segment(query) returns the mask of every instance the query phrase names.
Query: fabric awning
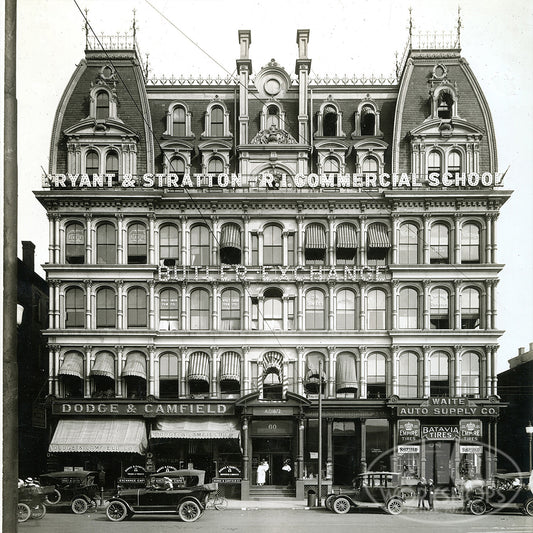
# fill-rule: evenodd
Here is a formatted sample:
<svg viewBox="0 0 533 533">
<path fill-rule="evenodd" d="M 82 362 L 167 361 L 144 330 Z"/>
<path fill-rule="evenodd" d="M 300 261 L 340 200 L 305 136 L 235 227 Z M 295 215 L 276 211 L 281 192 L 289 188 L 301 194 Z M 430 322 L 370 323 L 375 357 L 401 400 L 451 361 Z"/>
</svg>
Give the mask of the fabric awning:
<svg viewBox="0 0 533 533">
<path fill-rule="evenodd" d="M 156 422 L 155 426 L 150 433 L 150 438 L 173 438 L 178 439 L 182 438 L 193 439 L 240 439 L 240 429 L 238 419 L 204 420 L 200 420 L 196 418 L 181 418 L 178 420 L 161 418 Z"/>
<path fill-rule="evenodd" d="M 305 378 L 307 383 L 320 383 L 319 362 L 322 361 L 322 382 L 324 382 L 326 375 L 325 370 L 324 359 L 322 355 L 318 354 L 309 354 L 306 359 L 306 369 Z"/>
<path fill-rule="evenodd" d="M 229 380 L 240 381 L 240 357 L 238 353 L 234 352 L 226 352 L 221 356 L 220 369 L 220 381 Z"/>
<path fill-rule="evenodd" d="M 49 452 L 110 452 L 143 454 L 147 446 L 147 437 L 144 421 L 140 420 L 110 419 L 84 420 L 60 420 L 58 424 L 49 447 Z"/>
<path fill-rule="evenodd" d="M 115 380 L 114 363 L 114 356 L 108 352 L 97 354 L 96 358 L 90 373 L 91 376 L 102 376 L 110 378 Z"/>
<path fill-rule="evenodd" d="M 336 235 L 336 245 L 337 249 L 344 249 L 353 250 L 357 249 L 357 235 L 356 230 L 354 226 L 350 224 L 342 224 L 337 228 Z"/>
<path fill-rule="evenodd" d="M 230 224 L 223 226 L 220 241 L 220 248 L 232 248 L 240 250 L 241 248 L 241 240 L 240 231 L 239 227 L 233 224 Z"/>
<path fill-rule="evenodd" d="M 146 360 L 144 355 L 139 353 L 132 353 L 127 356 L 126 363 L 124 368 L 122 372 L 122 376 L 132 376 L 141 378 L 146 379 Z"/>
<path fill-rule="evenodd" d="M 283 375 L 282 372 L 283 357 L 280 353 L 272 351 L 267 353 L 263 356 L 263 372 L 265 376 L 270 370 L 275 369 L 277 373 L 280 377 Z"/>
<path fill-rule="evenodd" d="M 354 357 L 349 354 L 341 354 L 337 357 L 336 378 L 336 392 L 353 392 L 357 391 L 358 387 L 356 367 L 356 362 Z"/>
<path fill-rule="evenodd" d="M 391 244 L 386 226 L 382 224 L 372 224 L 368 229 L 368 248 L 376 248 L 387 249 L 391 247 Z"/>
<path fill-rule="evenodd" d="M 305 249 L 323 250 L 327 250 L 327 245 L 325 229 L 321 225 L 317 224 L 312 224 L 307 227 L 305 233 Z"/>
<path fill-rule="evenodd" d="M 209 382 L 209 359 L 207 354 L 203 352 L 196 352 L 190 355 L 189 366 L 188 379 L 191 380 L 204 381 Z"/>
<path fill-rule="evenodd" d="M 83 380 L 83 355 L 76 353 L 67 353 L 64 358 L 63 362 L 58 372 L 58 375 L 69 375 L 77 377 Z"/>
</svg>

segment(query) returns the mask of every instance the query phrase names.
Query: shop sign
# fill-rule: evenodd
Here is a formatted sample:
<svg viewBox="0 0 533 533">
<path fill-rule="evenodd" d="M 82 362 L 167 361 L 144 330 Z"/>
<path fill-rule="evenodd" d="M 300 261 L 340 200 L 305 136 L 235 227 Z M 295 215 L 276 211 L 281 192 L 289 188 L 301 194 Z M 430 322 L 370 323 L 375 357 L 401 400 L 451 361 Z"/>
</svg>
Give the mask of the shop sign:
<svg viewBox="0 0 533 533">
<path fill-rule="evenodd" d="M 482 436 L 482 421 L 473 419 L 475 420 L 460 420 L 459 425 L 460 429 L 461 439 L 468 440 L 479 440 Z"/>
<path fill-rule="evenodd" d="M 472 445 L 471 446 L 461 445 L 460 448 L 460 454 L 471 454 L 482 455 L 483 451 L 483 447 L 482 446 Z"/>
<path fill-rule="evenodd" d="M 418 440 L 420 439 L 420 421 L 413 419 L 398 420 L 398 435 L 400 443 Z"/>
<path fill-rule="evenodd" d="M 146 473 L 146 468 L 140 465 L 132 465 L 128 467 L 127 467 L 124 472 L 128 477 L 135 476 L 144 476 Z"/>
<path fill-rule="evenodd" d="M 240 469 L 236 466 L 232 465 L 225 465 L 219 469 L 219 476 L 228 477 L 238 477 L 242 474 L 241 473 Z"/>
<path fill-rule="evenodd" d="M 98 415 L 139 416 L 147 417 L 162 416 L 203 416 L 207 415 L 218 416 L 234 414 L 234 406 L 232 403 L 182 402 L 169 403 L 149 402 L 130 403 L 108 402 L 71 402 L 55 401 L 52 406 L 52 413 L 55 415 Z"/>
<path fill-rule="evenodd" d="M 242 482 L 242 478 L 213 478 L 213 483 L 226 484 L 239 484 Z"/>
<path fill-rule="evenodd" d="M 422 437 L 428 440 L 453 440 L 459 438 L 460 434 L 458 425 L 448 425 L 444 426 L 422 426 Z"/>
<path fill-rule="evenodd" d="M 268 436 L 281 435 L 292 436 L 294 432 L 294 425 L 292 420 L 283 420 L 276 419 L 272 420 L 253 420 L 251 427 L 251 436 Z"/>
<path fill-rule="evenodd" d="M 461 397 L 437 397 L 429 398 L 418 405 L 408 404 L 404 404 L 397 402 L 390 402 L 389 407 L 397 409 L 397 416 L 431 416 L 433 417 L 444 416 L 448 417 L 453 416 L 497 416 L 499 413 L 499 406 L 495 405 L 478 405 L 467 398 Z"/>
<path fill-rule="evenodd" d="M 46 409 L 44 405 L 40 404 L 34 404 L 32 408 L 32 426 L 35 428 L 46 429 L 47 425 L 46 414 Z"/>
<path fill-rule="evenodd" d="M 119 478 L 117 479 L 117 483 L 123 485 L 139 485 L 144 486 L 146 483 L 146 478 L 144 477 L 133 477 L 129 478 Z"/>
<path fill-rule="evenodd" d="M 253 407 L 252 410 L 253 415 L 278 416 L 289 416 L 294 414 L 294 407 Z"/>
<path fill-rule="evenodd" d="M 157 473 L 166 472 L 172 472 L 177 471 L 177 468 L 171 465 L 165 465 L 163 466 L 162 466 L 157 469 Z"/>
<path fill-rule="evenodd" d="M 397 449 L 398 449 L 398 455 L 411 454 L 418 454 L 420 451 L 420 446 L 418 445 L 399 445 Z"/>
</svg>

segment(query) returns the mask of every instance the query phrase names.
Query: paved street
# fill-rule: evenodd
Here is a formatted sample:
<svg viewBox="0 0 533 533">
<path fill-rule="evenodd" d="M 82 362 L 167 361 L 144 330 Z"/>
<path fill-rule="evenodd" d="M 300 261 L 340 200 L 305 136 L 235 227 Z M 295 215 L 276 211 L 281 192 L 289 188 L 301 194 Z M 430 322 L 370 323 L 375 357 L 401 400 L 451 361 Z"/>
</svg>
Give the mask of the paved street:
<svg viewBox="0 0 533 533">
<path fill-rule="evenodd" d="M 39 533 L 118 533 L 125 532 L 129 533 L 153 531 L 159 533 L 182 531 L 200 532 L 263 533 L 289 532 L 294 533 L 321 533 L 335 529 L 335 533 L 361 531 L 425 533 L 436 533 L 450 531 L 457 533 L 530 533 L 533 529 L 533 517 L 527 517 L 517 513 L 496 514 L 478 517 L 444 511 L 429 512 L 410 510 L 398 516 L 391 516 L 377 510 L 366 510 L 343 515 L 337 515 L 323 509 L 287 508 L 283 509 L 251 508 L 244 510 L 235 508 L 224 511 L 207 510 L 196 523 L 183 523 L 173 516 L 155 517 L 136 517 L 126 522 L 112 523 L 107 520 L 103 512 L 83 515 L 75 515 L 65 512 L 51 512 L 41 521 L 30 520 L 19 525 L 19 532 L 28 533 L 35 531 Z"/>
</svg>

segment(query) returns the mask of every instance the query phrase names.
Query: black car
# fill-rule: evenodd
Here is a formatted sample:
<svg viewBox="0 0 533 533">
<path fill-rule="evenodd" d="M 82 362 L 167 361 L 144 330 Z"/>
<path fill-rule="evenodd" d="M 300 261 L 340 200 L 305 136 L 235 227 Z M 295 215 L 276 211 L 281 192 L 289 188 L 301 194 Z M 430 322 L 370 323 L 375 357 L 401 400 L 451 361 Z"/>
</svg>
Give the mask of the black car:
<svg viewBox="0 0 533 533">
<path fill-rule="evenodd" d="M 107 518 L 112 521 L 121 521 L 131 517 L 136 514 L 177 514 L 183 521 L 192 522 L 198 519 L 204 511 L 209 494 L 217 490 L 217 484 L 204 484 L 205 471 L 188 469 L 153 474 L 148 477 L 146 487 L 120 490 L 114 497 L 110 498 L 106 511 Z"/>
<path fill-rule="evenodd" d="M 65 503 L 69 504 L 73 512 L 77 514 L 83 514 L 91 507 L 96 507 L 96 496 L 99 490 L 96 480 L 98 473 L 94 471 L 83 471 L 64 471 L 47 473 L 39 476 L 40 485 L 44 487 L 47 486 L 54 487 L 54 490 L 46 494 L 46 498 L 45 502 L 50 505 L 56 505 Z"/>
</svg>

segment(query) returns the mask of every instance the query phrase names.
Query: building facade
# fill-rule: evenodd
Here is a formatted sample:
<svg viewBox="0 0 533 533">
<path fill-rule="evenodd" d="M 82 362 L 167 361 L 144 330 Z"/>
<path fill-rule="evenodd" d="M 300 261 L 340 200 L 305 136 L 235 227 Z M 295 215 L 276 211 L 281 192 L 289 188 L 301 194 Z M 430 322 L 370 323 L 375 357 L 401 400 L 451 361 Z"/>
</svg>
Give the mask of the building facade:
<svg viewBox="0 0 533 533">
<path fill-rule="evenodd" d="M 355 473 L 367 469 L 394 469 L 412 477 L 423 475 L 444 486 L 460 476 L 487 475 L 495 469 L 496 422 L 499 411 L 495 365 L 498 337 L 495 289 L 502 266 L 497 260 L 496 219 L 509 194 L 490 181 L 498 172 L 495 138 L 489 107 L 457 41 L 442 45 L 410 42 L 395 79 L 317 77 L 311 74 L 308 30 L 298 30 L 295 75 L 272 60 L 253 75 L 250 31 L 240 31 L 237 77 L 146 79 L 133 41 L 90 43 L 60 101 L 52 133 L 49 175 L 37 197 L 47 210 L 50 226 L 49 262 L 45 266 L 50 283 L 49 392 L 55 429 L 49 450 L 55 466 L 102 467 L 117 480 L 131 464 L 151 469 L 192 464 L 218 480 L 231 470 L 234 491 L 246 498 L 255 487 L 257 462 L 266 457 L 270 465 L 267 484 L 281 484 L 283 460 L 291 459 L 298 494 L 317 481 L 319 418 L 322 425 L 323 471 L 327 484 L 349 485 Z"/>
</svg>

